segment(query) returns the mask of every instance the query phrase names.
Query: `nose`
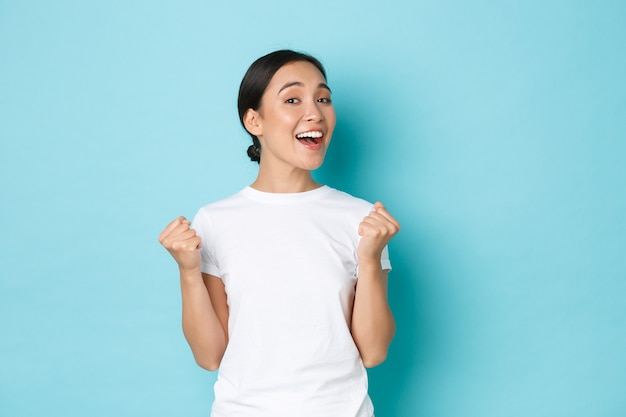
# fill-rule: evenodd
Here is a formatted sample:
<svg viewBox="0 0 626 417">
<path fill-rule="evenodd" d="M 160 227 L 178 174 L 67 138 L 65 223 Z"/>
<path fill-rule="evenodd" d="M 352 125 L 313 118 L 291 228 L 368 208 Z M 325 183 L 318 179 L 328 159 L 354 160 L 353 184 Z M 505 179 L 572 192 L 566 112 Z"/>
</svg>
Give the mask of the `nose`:
<svg viewBox="0 0 626 417">
<path fill-rule="evenodd" d="M 306 110 L 305 117 L 304 117 L 306 121 L 317 122 L 323 120 L 323 114 L 320 109 L 317 102 L 313 101 L 307 106 Z"/>
</svg>

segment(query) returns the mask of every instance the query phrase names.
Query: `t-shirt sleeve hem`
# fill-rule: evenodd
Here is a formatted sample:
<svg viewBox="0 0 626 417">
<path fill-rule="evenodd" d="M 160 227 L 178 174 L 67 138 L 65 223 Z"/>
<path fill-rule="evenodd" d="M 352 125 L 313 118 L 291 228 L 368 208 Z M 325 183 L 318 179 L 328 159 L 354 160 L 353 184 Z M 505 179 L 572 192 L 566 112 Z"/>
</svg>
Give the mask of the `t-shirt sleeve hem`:
<svg viewBox="0 0 626 417">
<path fill-rule="evenodd" d="M 391 264 L 389 260 L 382 260 L 381 263 L 381 268 L 384 270 L 391 271 L 392 269 L 392 268 Z"/>
<path fill-rule="evenodd" d="M 214 265 L 209 264 L 205 263 L 201 263 L 201 272 L 207 274 L 221 278 L 219 269 Z"/>
</svg>

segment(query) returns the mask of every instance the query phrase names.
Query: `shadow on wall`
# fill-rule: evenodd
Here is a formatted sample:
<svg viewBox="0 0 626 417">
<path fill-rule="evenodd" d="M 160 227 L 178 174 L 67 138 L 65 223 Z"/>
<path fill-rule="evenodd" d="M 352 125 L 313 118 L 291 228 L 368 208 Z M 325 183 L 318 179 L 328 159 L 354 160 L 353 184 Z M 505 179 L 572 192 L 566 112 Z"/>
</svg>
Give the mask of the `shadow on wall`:
<svg viewBox="0 0 626 417">
<path fill-rule="evenodd" d="M 397 142 L 380 139 L 391 133 L 383 126 L 375 126 L 374 122 L 363 120 L 362 114 L 372 114 L 371 109 L 364 109 L 366 101 L 353 98 L 349 109 L 338 109 L 339 117 L 332 144 L 323 167 L 316 175 L 318 181 L 373 202 L 379 198 L 384 201 L 395 199 L 393 213 L 402 224 L 402 229 L 389 246 L 393 270 L 390 274 L 389 299 L 397 324 L 396 336 L 391 346 L 386 362 L 368 371 L 370 378 L 370 393 L 378 415 L 390 417 L 404 415 L 404 409 L 414 409 L 420 393 L 408 387 L 424 386 L 427 382 L 427 368 L 436 355 L 436 326 L 428 321 L 434 314 L 426 310 L 433 307 L 434 296 L 429 292 L 428 285 L 431 268 L 424 257 L 419 255 L 428 244 L 419 234 L 419 219 L 411 202 L 394 193 L 397 188 L 394 182 L 408 183 L 396 177 L 410 170 L 409 159 L 402 156 L 402 140 L 398 137 Z"/>
</svg>

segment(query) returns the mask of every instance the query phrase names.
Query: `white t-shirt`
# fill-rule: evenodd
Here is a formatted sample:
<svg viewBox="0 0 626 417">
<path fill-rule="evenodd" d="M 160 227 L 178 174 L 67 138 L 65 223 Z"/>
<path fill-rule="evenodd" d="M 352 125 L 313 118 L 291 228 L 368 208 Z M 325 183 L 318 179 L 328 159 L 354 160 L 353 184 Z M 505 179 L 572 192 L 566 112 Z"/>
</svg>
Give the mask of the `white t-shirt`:
<svg viewBox="0 0 626 417">
<path fill-rule="evenodd" d="M 222 278 L 226 289 L 229 311 L 228 331 L 229 342 L 220 366 L 211 417 L 372 417 L 373 406 L 367 392 L 367 375 L 349 329 L 351 318 L 357 272 L 358 225 L 372 209 L 372 204 L 329 187 L 323 186 L 312 191 L 289 194 L 262 192 L 249 187 L 228 198 L 201 208 L 192 225 L 202 240 L 202 272 Z M 391 269 L 386 248 L 380 261 L 383 269 Z"/>
</svg>

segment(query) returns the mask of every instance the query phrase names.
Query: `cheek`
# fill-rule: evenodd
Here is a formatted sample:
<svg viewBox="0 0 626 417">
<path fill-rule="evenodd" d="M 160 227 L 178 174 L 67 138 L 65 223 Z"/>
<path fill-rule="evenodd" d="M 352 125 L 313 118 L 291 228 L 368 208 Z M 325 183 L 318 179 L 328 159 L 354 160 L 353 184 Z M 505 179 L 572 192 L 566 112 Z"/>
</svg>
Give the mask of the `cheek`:
<svg viewBox="0 0 626 417">
<path fill-rule="evenodd" d="M 301 117 L 295 112 L 290 112 L 286 111 L 284 112 L 278 112 L 273 115 L 273 120 L 275 125 L 278 125 L 286 127 L 297 124 Z"/>
<path fill-rule="evenodd" d="M 333 130 L 335 126 L 336 122 L 336 114 L 334 110 L 335 109 L 331 109 L 326 116 L 327 124 L 330 130 Z"/>
</svg>

